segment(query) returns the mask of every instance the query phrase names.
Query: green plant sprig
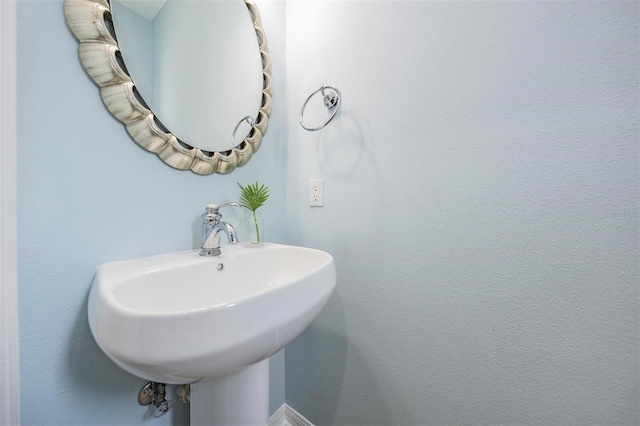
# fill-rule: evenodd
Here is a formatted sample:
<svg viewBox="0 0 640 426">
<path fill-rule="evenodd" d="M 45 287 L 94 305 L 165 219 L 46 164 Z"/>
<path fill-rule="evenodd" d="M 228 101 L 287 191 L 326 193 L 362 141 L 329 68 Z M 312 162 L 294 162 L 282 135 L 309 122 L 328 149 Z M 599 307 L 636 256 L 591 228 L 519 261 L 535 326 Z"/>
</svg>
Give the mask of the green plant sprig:
<svg viewBox="0 0 640 426">
<path fill-rule="evenodd" d="M 269 196 L 268 188 L 264 184 L 260 184 L 256 181 L 255 183 L 244 186 L 239 183 L 237 183 L 240 189 L 240 193 L 239 202 L 240 206 L 244 207 L 252 211 L 258 245 L 261 241 L 260 232 L 256 212 L 267 200 Z"/>
<path fill-rule="evenodd" d="M 254 212 L 266 202 L 269 196 L 268 188 L 263 184 L 256 183 L 244 186 L 238 183 L 241 192 L 239 200 L 240 205 Z"/>
</svg>

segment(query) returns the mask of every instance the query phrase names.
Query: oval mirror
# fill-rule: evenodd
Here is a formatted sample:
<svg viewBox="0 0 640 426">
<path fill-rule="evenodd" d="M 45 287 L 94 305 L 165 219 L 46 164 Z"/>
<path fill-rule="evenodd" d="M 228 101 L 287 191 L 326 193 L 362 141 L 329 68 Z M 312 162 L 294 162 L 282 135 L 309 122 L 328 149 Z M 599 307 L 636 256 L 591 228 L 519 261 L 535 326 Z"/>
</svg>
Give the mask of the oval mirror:
<svg viewBox="0 0 640 426">
<path fill-rule="evenodd" d="M 103 101 L 112 114 L 124 123 L 131 137 L 145 149 L 155 153 L 170 166 L 200 174 L 227 173 L 247 162 L 258 148 L 267 129 L 271 106 L 271 64 L 257 6 L 248 0 L 111 0 L 65 0 L 65 15 L 71 29 L 78 39 L 80 59 L 89 74 L 99 86 Z"/>
</svg>

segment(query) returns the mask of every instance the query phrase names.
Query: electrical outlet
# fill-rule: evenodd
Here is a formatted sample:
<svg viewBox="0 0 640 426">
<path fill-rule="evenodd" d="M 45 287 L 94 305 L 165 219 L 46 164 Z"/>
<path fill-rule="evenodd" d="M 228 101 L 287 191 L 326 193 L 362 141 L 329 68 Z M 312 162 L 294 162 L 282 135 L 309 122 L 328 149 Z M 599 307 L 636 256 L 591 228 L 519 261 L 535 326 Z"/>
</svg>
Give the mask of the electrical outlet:
<svg viewBox="0 0 640 426">
<path fill-rule="evenodd" d="M 309 191 L 310 197 L 310 206 L 321 207 L 324 205 L 324 190 L 323 179 L 310 179 L 310 187 Z"/>
</svg>

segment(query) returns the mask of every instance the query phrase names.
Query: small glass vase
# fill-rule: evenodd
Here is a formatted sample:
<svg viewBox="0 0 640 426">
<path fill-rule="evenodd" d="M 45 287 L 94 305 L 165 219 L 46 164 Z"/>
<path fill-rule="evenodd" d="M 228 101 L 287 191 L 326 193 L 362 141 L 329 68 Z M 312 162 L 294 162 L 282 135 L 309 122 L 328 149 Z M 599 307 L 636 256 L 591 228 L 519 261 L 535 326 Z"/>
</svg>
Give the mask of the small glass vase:
<svg viewBox="0 0 640 426">
<path fill-rule="evenodd" d="M 260 247 L 263 245 L 265 237 L 264 232 L 265 232 L 264 221 L 260 211 L 255 211 L 257 212 L 247 211 L 246 215 L 241 227 L 242 232 L 239 236 L 240 241 L 245 247 L 254 248 Z"/>
</svg>

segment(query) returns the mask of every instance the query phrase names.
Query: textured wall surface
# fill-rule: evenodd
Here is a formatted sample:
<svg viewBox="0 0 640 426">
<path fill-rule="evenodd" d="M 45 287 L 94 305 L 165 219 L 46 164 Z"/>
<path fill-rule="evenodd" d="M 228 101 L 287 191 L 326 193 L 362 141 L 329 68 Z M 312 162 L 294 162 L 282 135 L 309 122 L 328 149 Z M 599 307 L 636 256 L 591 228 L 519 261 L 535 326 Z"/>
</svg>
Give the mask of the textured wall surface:
<svg viewBox="0 0 640 426">
<path fill-rule="evenodd" d="M 336 258 L 338 286 L 326 309 L 308 331 L 286 348 L 286 402 L 318 425 L 439 424 L 638 425 L 638 413 L 638 191 L 638 113 L 639 107 L 638 2 L 311 2 L 287 3 L 287 242 L 329 250 Z M 298 110 L 308 95 L 322 84 L 337 84 L 344 96 L 342 112 L 325 130 L 306 133 L 296 122 Z M 308 208 L 308 178 L 325 178 L 325 208 Z"/>
<path fill-rule="evenodd" d="M 288 2 L 287 7 L 287 106 L 284 110 L 284 3 L 259 2 L 274 64 L 274 113 L 262 149 L 248 165 L 227 176 L 201 177 L 173 170 L 132 143 L 121 124 L 109 116 L 78 60 L 75 40 L 64 23 L 61 0 L 19 2 L 19 83 L 18 186 L 22 419 L 24 424 L 149 424 L 153 421 L 134 402 L 143 381 L 119 370 L 96 346 L 86 324 L 86 298 L 94 272 L 101 263 L 196 247 L 199 229 L 198 216 L 204 204 L 234 199 L 237 182 L 261 180 L 272 188 L 272 199 L 264 213 L 270 241 L 285 241 L 325 249 L 335 254 L 340 282 L 328 306 L 311 328 L 287 348 L 286 401 L 316 424 L 638 424 L 638 4 L 634 2 Z M 343 111 L 330 126 L 318 133 L 304 132 L 296 122 L 301 103 L 321 84 L 336 84 L 344 94 Z M 272 362 L 272 411 L 284 401 L 283 353 Z M 325 178 L 325 208 L 308 208 L 308 178 Z M 152 424 L 183 424 L 186 415 L 178 412 Z"/>
<path fill-rule="evenodd" d="M 64 22 L 62 0 L 20 1 L 18 7 L 18 180 L 19 291 L 22 424 L 72 425 L 181 424 L 187 420 L 183 409 L 155 421 L 136 401 L 137 393 L 145 382 L 121 370 L 102 353 L 93 340 L 86 321 L 87 296 L 96 268 L 102 263 L 194 248 L 199 244 L 200 215 L 206 204 L 227 202 L 237 198 L 237 182 L 249 183 L 257 179 L 270 186 L 272 197 L 264 209 L 269 241 L 283 242 L 284 174 L 277 165 L 283 163 L 284 53 L 284 4 L 275 2 L 257 3 L 263 10 L 263 22 L 269 36 L 275 81 L 274 108 L 269 130 L 261 149 L 248 164 L 229 175 L 198 176 L 192 173 L 172 169 L 134 143 L 119 122 L 111 117 L 99 98 L 98 89 L 87 76 L 78 59 L 76 41 Z M 272 373 L 272 406 L 278 408 L 284 401 L 284 355 L 275 356 Z"/>
</svg>

